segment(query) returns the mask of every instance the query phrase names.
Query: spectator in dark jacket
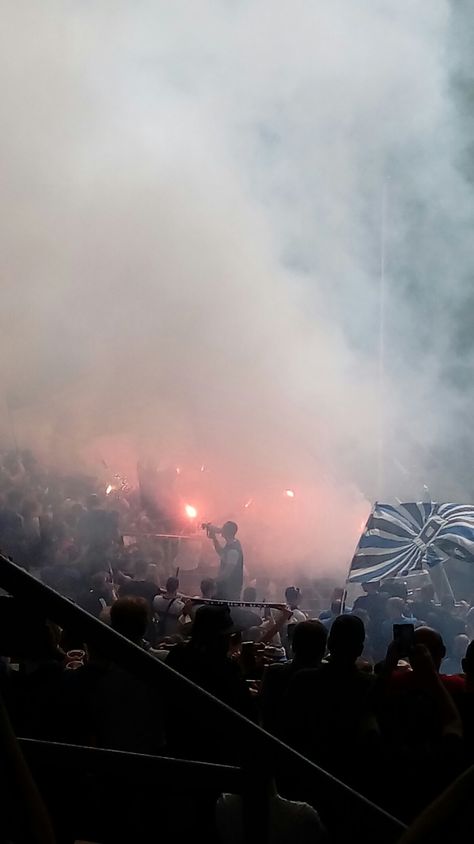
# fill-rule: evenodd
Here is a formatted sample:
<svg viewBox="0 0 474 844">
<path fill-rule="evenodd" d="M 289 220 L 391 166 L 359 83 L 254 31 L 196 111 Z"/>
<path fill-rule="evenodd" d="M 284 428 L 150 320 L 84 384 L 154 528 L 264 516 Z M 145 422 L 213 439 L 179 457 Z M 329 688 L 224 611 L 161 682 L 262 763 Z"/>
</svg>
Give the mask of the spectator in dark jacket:
<svg viewBox="0 0 474 844">
<path fill-rule="evenodd" d="M 228 657 L 230 638 L 233 628 L 230 612 L 227 606 L 202 606 L 196 612 L 190 643 L 183 645 L 176 645 L 171 651 L 166 661 L 168 665 L 245 716 L 254 719 L 256 714 L 250 692 L 242 676 L 239 666 Z M 172 751 L 185 754 L 189 758 L 211 758 L 215 760 L 235 760 L 241 749 L 237 730 L 228 730 L 226 719 L 205 700 L 197 695 L 192 704 L 193 718 L 189 720 L 189 706 L 188 693 L 184 691 L 173 696 L 169 709 L 169 731 Z"/>
<path fill-rule="evenodd" d="M 363 621 L 353 615 L 343 615 L 334 619 L 328 641 L 329 661 L 318 669 L 305 670 L 297 673 L 290 684 L 286 698 L 288 740 L 299 750 L 325 768 L 342 777 L 349 776 L 350 760 L 356 758 L 367 730 L 375 727 L 372 704 L 373 675 L 358 670 L 355 663 L 363 651 L 365 636 Z"/>
<path fill-rule="evenodd" d="M 267 730 L 277 733 L 281 731 L 282 723 L 286 717 L 285 708 L 282 704 L 291 682 L 296 673 L 304 669 L 319 667 L 326 651 L 327 633 L 325 626 L 319 620 L 303 621 L 295 625 L 292 644 L 293 659 L 283 664 L 276 663 L 267 667 L 264 673 L 261 693 L 262 719 L 263 725 Z"/>
</svg>

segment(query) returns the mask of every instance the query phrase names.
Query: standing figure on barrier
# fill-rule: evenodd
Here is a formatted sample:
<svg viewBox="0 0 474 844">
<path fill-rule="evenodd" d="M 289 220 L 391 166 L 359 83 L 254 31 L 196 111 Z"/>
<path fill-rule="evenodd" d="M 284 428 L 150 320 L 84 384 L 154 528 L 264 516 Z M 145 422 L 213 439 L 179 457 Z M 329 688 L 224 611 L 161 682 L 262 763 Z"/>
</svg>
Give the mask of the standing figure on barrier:
<svg viewBox="0 0 474 844">
<path fill-rule="evenodd" d="M 223 600 L 240 600 L 243 583 L 243 553 L 240 541 L 235 538 L 239 527 L 235 522 L 227 521 L 220 529 L 211 524 L 202 525 L 207 532 L 208 537 L 213 541 L 214 547 L 220 559 L 220 564 L 217 582 L 217 598 Z M 221 535 L 225 541 L 223 545 L 217 540 L 217 535 Z"/>
</svg>

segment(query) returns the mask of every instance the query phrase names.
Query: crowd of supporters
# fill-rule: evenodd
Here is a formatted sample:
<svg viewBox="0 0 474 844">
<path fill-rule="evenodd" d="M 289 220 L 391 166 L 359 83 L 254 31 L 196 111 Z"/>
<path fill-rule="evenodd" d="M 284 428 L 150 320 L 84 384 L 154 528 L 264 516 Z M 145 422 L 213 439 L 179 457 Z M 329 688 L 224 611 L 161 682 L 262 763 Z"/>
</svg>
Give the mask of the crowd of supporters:
<svg viewBox="0 0 474 844">
<path fill-rule="evenodd" d="M 30 453 L 4 455 L 0 467 L 0 547 L 5 554 L 163 662 L 402 820 L 409 823 L 474 761 L 474 609 L 468 600 L 456 600 L 449 591 L 439 597 L 430 583 L 410 591 L 402 580 L 363 584 L 363 594 L 349 602 L 340 588 L 329 589 L 327 582 L 305 579 L 297 586 L 259 580 L 244 588 L 242 599 L 248 604 L 266 601 L 266 607 L 213 604 L 217 588 L 215 578 L 205 576 L 192 596 L 184 595 L 162 548 L 124 547 L 120 535 L 151 522 L 132 495 L 110 502 L 89 483 L 45 473 Z M 44 619 L 40 609 L 5 595 L 0 598 L 0 693 L 18 736 L 206 761 L 241 763 L 244 752 L 240 736 L 208 712 L 205 699 L 191 710 L 186 696 L 145 684 L 87 642 L 79 629 L 62 629 Z M 318 801 L 305 782 L 289 771 L 279 777 L 273 798 L 283 820 L 300 801 L 292 837 L 297 840 L 316 840 L 324 834 L 316 812 Z M 221 798 L 217 813 L 221 841 L 243 840 L 232 818 L 238 808 L 228 795 Z M 410 635 L 393 638 L 394 625 L 407 627 Z M 298 820 L 303 818 L 306 837 L 298 837 Z"/>
</svg>

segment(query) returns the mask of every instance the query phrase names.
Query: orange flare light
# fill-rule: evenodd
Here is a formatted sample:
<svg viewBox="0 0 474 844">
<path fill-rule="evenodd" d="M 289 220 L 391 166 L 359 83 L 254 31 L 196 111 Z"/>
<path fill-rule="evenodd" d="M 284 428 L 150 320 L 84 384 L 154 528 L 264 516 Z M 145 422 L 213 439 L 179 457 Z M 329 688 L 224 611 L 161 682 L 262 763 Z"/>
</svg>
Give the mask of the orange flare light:
<svg viewBox="0 0 474 844">
<path fill-rule="evenodd" d="M 194 519 L 198 516 L 197 509 L 193 506 L 188 504 L 186 505 L 185 506 L 185 512 L 188 518 L 193 519 Z"/>
<path fill-rule="evenodd" d="M 106 488 L 106 495 L 108 495 L 113 491 L 113 487 L 110 483 Z"/>
<path fill-rule="evenodd" d="M 286 489 L 285 492 L 286 497 L 293 499 L 295 496 L 295 495 L 294 491 L 290 489 Z"/>
</svg>

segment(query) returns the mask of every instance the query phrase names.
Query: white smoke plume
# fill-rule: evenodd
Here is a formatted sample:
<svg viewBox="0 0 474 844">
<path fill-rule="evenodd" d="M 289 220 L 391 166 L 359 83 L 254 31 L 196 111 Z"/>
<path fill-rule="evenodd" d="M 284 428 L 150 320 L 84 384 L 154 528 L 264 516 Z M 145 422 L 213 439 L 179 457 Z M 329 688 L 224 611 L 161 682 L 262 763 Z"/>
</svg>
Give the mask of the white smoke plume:
<svg viewBox="0 0 474 844">
<path fill-rule="evenodd" d="M 247 519 L 242 505 L 252 497 L 261 539 L 255 552 L 266 564 L 302 562 L 314 571 L 346 566 L 371 498 L 418 495 L 424 482 L 440 497 L 468 492 L 439 467 L 433 457 L 450 438 L 450 424 L 459 414 L 462 400 L 443 379 L 443 365 L 452 345 L 452 301 L 461 301 L 462 276 L 453 265 L 454 254 L 469 261 L 470 198 L 455 161 L 459 141 L 453 128 L 448 59 L 449 4 L 440 0 L 319 0 L 175 0 L 19 1 L 3 4 L 0 37 L 2 128 L 0 137 L 1 211 L 1 393 L 4 402 L 3 439 L 39 449 L 47 461 L 67 465 L 99 465 L 101 454 L 116 471 L 129 471 L 139 457 L 193 471 L 204 463 L 207 479 L 196 503 L 202 517 Z M 380 357 L 381 243 L 385 247 L 382 367 Z M 291 502 L 282 493 L 287 486 L 296 490 Z"/>
</svg>

